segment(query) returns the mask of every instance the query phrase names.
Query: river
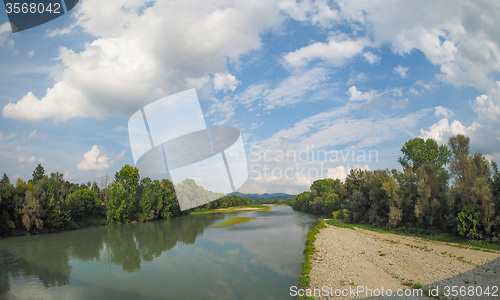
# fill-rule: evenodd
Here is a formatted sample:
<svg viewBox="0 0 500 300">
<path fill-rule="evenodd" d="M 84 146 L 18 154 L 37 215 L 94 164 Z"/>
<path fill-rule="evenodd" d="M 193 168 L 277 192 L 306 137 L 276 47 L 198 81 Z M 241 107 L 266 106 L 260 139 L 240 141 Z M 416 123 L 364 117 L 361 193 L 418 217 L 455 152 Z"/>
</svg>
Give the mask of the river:
<svg viewBox="0 0 500 300">
<path fill-rule="evenodd" d="M 143 223 L 106 226 L 49 234 L 7 238 L 0 240 L 0 299 L 190 299 L 289 299 L 290 286 L 295 285 L 300 274 L 304 244 L 307 232 L 316 224 L 316 219 L 306 214 L 294 211 L 288 206 L 275 206 L 269 211 L 252 211 L 235 213 L 192 215 L 166 220 Z M 216 226 L 236 216 L 241 217 L 255 217 L 250 222 L 223 227 Z"/>
</svg>

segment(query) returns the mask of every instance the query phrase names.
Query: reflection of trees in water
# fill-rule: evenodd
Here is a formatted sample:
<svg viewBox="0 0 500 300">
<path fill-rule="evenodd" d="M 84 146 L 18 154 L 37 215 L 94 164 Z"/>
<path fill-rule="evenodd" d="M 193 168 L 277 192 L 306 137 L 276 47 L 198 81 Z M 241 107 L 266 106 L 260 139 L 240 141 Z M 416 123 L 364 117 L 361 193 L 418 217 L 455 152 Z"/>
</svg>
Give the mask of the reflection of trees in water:
<svg viewBox="0 0 500 300">
<path fill-rule="evenodd" d="M 69 263 L 69 254 L 65 247 L 59 247 L 53 244 L 51 239 L 36 239 L 35 241 L 24 243 L 22 247 L 16 247 L 15 252 L 0 249 L 0 296 L 10 288 L 9 280 L 9 276 L 16 278 L 21 276 L 25 278 L 34 277 L 38 277 L 43 286 L 47 288 L 53 286 L 62 286 L 68 284 L 70 280 L 71 267 Z"/>
<path fill-rule="evenodd" d="M 38 277 L 44 287 L 61 286 L 69 284 L 71 272 L 70 258 L 82 261 L 104 261 L 110 264 L 121 266 L 124 271 L 131 272 L 140 270 L 142 261 L 150 261 L 176 246 L 177 242 L 188 244 L 193 244 L 198 236 L 203 233 L 205 229 L 224 216 L 219 214 L 207 214 L 182 217 L 167 221 L 158 221 L 136 224 L 105 226 L 64 233 L 10 239 L 6 246 L 0 249 L 0 298 L 10 289 L 9 276 L 16 278 L 23 277 Z"/>
<path fill-rule="evenodd" d="M 198 236 L 203 233 L 205 229 L 224 216 L 217 214 L 206 214 L 193 216 L 181 217 L 168 221 L 160 221 L 137 224 L 108 227 L 105 238 L 106 250 L 109 263 L 122 266 L 123 270 L 130 272 L 139 270 L 141 261 L 149 261 L 176 246 L 177 242 L 181 242 L 187 244 L 193 244 Z"/>
</svg>

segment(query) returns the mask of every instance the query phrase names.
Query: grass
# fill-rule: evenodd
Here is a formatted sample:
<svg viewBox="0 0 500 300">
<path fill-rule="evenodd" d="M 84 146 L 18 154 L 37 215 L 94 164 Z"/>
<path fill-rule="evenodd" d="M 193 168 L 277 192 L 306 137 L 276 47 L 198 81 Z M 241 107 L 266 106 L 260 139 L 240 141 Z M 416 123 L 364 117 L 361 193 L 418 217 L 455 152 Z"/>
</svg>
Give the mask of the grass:
<svg viewBox="0 0 500 300">
<path fill-rule="evenodd" d="M 461 245 L 464 249 L 470 247 L 475 250 L 479 250 L 489 252 L 492 250 L 496 251 L 500 251 L 500 244 L 491 243 L 483 241 L 469 240 L 465 238 L 441 232 L 437 230 L 414 228 L 399 228 L 392 230 L 386 228 L 363 224 L 349 224 L 336 220 L 328 220 L 327 224 L 345 228 L 352 228 L 356 227 L 372 231 L 383 233 L 390 233 L 400 235 L 418 237 L 433 241 L 457 244 Z M 450 245 L 453 246 L 457 245 Z"/>
<path fill-rule="evenodd" d="M 271 207 L 270 206 L 262 205 L 250 205 L 246 206 L 239 206 L 226 208 L 222 208 L 209 210 L 199 210 L 191 212 L 190 211 L 190 215 L 196 215 L 214 213 L 229 213 L 233 212 L 250 211 L 270 211 Z"/>
<path fill-rule="evenodd" d="M 332 225 L 338 227 L 345 228 L 354 229 L 354 226 L 350 224 L 345 223 L 340 221 L 331 219 L 331 220 L 326 221 L 327 224 Z"/>
<path fill-rule="evenodd" d="M 217 227 L 221 227 L 228 226 L 236 224 L 242 224 L 250 221 L 256 218 L 248 217 L 236 217 L 230 220 L 219 224 Z"/>
<path fill-rule="evenodd" d="M 311 262 L 312 256 L 316 251 L 314 244 L 316 240 L 316 236 L 319 232 L 319 230 L 326 227 L 324 220 L 320 217 L 318 225 L 308 232 L 307 237 L 305 243 L 305 247 L 303 252 L 304 256 L 304 261 L 302 265 L 302 269 L 301 271 L 302 275 L 298 281 L 299 285 L 303 288 L 309 287 L 310 283 L 309 273 L 311 269 Z"/>
</svg>

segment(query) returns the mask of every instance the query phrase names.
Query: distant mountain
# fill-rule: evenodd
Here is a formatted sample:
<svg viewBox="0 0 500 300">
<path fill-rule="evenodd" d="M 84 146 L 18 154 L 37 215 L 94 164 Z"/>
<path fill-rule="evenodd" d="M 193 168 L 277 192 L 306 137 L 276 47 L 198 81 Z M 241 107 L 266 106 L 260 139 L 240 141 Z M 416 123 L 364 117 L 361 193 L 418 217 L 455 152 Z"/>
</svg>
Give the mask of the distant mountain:
<svg viewBox="0 0 500 300">
<path fill-rule="evenodd" d="M 279 199 L 288 199 L 296 197 L 296 195 L 292 195 L 284 193 L 276 193 L 268 194 L 270 193 L 258 194 L 245 194 L 237 192 L 235 192 L 228 195 L 234 195 L 248 198 L 252 200 L 260 200 Z"/>
</svg>

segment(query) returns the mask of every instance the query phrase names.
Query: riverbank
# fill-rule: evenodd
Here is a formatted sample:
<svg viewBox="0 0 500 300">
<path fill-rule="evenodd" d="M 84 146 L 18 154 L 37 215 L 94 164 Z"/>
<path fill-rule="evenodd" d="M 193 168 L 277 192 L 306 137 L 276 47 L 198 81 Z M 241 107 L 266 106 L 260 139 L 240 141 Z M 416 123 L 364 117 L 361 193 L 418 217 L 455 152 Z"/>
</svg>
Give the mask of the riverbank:
<svg viewBox="0 0 500 300">
<path fill-rule="evenodd" d="M 371 231 L 359 228 L 344 228 L 328 225 L 316 235 L 315 246 L 316 250 L 311 263 L 311 270 L 309 274 L 311 289 L 320 289 L 327 287 L 337 290 L 348 290 L 360 287 L 373 290 L 384 288 L 395 292 L 399 289 L 422 288 L 424 295 L 431 288 L 440 287 L 440 292 L 444 292 L 444 286 L 482 286 L 483 290 L 488 286 L 498 286 L 498 277 L 500 273 L 500 251 L 486 252 L 465 248 L 461 245 L 456 245 L 413 237 Z M 317 294 L 315 299 L 327 299 L 327 298 Z M 353 299 L 357 297 L 348 296 L 337 299 Z M 358 294 L 360 299 L 370 295 Z"/>
<path fill-rule="evenodd" d="M 199 210 L 190 212 L 190 215 L 204 214 L 211 213 L 227 213 L 232 212 L 253 211 L 270 211 L 271 207 L 268 205 L 251 205 L 247 206 L 237 206 L 225 208 L 221 208 L 209 210 Z"/>
</svg>

